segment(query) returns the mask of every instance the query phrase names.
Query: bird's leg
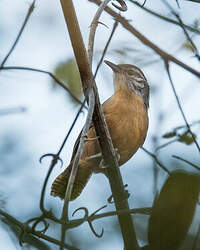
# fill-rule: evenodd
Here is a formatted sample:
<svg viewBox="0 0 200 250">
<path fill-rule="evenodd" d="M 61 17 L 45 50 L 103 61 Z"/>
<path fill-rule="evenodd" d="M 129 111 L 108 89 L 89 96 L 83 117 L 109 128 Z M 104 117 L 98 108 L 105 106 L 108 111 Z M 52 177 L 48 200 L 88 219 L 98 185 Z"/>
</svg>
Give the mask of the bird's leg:
<svg viewBox="0 0 200 250">
<path fill-rule="evenodd" d="M 92 138 L 88 138 L 86 135 L 84 140 L 86 141 L 90 141 L 97 140 L 99 139 L 99 136 L 97 136 Z"/>
<path fill-rule="evenodd" d="M 104 160 L 105 159 L 101 159 L 99 166 L 100 169 L 104 169 L 108 167 L 108 164 L 107 166 Z M 118 148 L 114 148 L 115 152 L 115 156 L 116 156 L 118 162 L 120 159 L 120 154 L 118 152 Z"/>
<path fill-rule="evenodd" d="M 92 155 L 85 158 L 86 160 L 90 160 L 95 159 L 102 158 L 102 154 L 103 153 L 97 153 L 99 154 Z M 103 169 L 107 168 L 107 166 L 104 161 L 105 160 L 101 159 L 100 163 L 98 167 L 102 172 L 102 168 Z M 116 153 L 119 151 L 117 150 L 119 149 L 115 148 L 115 152 L 118 162 L 120 159 L 120 154 Z"/>
<path fill-rule="evenodd" d="M 99 154 L 92 155 L 88 157 L 85 158 L 86 160 L 90 160 L 98 158 L 102 158 L 102 153 L 97 153 Z"/>
<path fill-rule="evenodd" d="M 124 200 L 127 200 L 130 196 L 130 192 L 129 194 L 128 190 L 125 189 L 128 185 L 129 184 L 125 184 L 124 186 Z M 113 199 L 113 195 L 109 196 L 109 198 L 107 200 L 107 202 L 112 204 L 113 203 L 114 203 Z"/>
</svg>

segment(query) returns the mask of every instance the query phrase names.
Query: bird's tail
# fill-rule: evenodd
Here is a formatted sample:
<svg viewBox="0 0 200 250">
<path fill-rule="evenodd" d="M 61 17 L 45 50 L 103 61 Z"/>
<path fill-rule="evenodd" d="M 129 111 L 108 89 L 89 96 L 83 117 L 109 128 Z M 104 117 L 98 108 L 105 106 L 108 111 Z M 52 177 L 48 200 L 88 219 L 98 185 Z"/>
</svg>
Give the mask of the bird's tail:
<svg viewBox="0 0 200 250">
<path fill-rule="evenodd" d="M 78 169 L 72 191 L 71 198 L 70 200 L 74 200 L 75 199 L 79 196 L 86 185 L 93 172 L 92 167 L 92 163 L 91 165 L 89 161 L 81 160 L 80 160 L 79 164 Z M 51 188 L 51 195 L 54 196 L 58 196 L 62 199 L 64 199 L 66 190 L 70 175 L 72 167 L 72 162 L 54 181 Z"/>
</svg>

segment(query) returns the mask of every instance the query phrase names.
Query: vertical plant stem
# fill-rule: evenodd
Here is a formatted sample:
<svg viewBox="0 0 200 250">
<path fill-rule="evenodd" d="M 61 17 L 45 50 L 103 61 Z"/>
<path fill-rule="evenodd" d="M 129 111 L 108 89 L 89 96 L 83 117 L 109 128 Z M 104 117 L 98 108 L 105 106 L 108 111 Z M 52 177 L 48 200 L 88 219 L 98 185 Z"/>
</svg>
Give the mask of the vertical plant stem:
<svg viewBox="0 0 200 250">
<path fill-rule="evenodd" d="M 91 71 L 87 55 L 80 31 L 75 12 L 72 0 L 61 0 L 62 7 L 69 32 L 77 63 L 81 77 L 84 93 L 87 98 L 91 86 L 94 86 L 95 102 L 94 113 L 93 117 L 93 121 L 97 135 L 100 137 L 99 140 L 100 145 L 105 162 L 109 165 L 108 170 L 108 174 L 111 187 L 113 194 L 114 199 L 117 210 L 125 209 L 129 209 L 127 200 L 124 196 L 124 189 L 122 179 L 119 170 L 117 161 L 115 157 L 115 151 L 113 147 L 112 142 L 105 120 L 102 110 L 98 95 L 96 86 Z M 125 214 L 123 215 L 118 215 L 119 222 L 122 233 L 123 239 L 127 250 L 132 250 L 138 249 L 138 246 L 131 216 L 130 214 Z M 62 243 L 65 237 L 62 232 L 63 237 L 62 240 Z"/>
</svg>

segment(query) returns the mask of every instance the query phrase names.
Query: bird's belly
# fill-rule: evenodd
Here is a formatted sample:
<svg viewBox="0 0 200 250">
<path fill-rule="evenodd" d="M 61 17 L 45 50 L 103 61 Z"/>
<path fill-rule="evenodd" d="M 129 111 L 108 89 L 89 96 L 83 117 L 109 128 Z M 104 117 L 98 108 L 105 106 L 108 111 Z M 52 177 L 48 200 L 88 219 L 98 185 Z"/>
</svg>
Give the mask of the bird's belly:
<svg viewBox="0 0 200 250">
<path fill-rule="evenodd" d="M 144 107 L 143 103 L 139 102 L 135 102 L 130 109 L 128 104 L 124 106 L 122 112 L 117 112 L 121 107 L 115 109 L 115 112 L 106 113 L 105 116 L 108 127 L 112 140 L 115 149 L 117 149 L 117 153 L 120 155 L 119 166 L 123 164 L 131 158 L 143 143 L 145 139 L 148 127 L 148 117 L 146 109 Z M 94 171 L 99 173 L 98 167 L 102 157 L 92 158 L 90 157 L 93 156 L 98 155 L 101 151 L 94 128 L 93 126 L 89 131 L 88 135 L 89 141 L 86 141 L 82 157 L 85 160 L 90 158 L 94 166 Z"/>
<path fill-rule="evenodd" d="M 129 115 L 129 119 L 121 120 L 116 127 L 116 128 L 111 130 L 111 135 L 114 146 L 117 149 L 120 156 L 119 165 L 122 165 L 132 157 L 138 149 L 143 143 L 145 139 L 147 131 L 148 125 L 148 121 L 147 116 L 145 117 L 141 117 L 140 115 L 131 117 Z"/>
</svg>

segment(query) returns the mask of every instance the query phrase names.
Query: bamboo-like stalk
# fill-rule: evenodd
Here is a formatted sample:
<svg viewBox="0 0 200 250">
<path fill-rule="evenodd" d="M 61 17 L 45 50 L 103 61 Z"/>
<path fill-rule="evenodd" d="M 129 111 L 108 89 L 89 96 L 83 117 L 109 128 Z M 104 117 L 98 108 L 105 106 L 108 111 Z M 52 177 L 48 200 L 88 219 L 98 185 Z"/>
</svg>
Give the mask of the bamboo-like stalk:
<svg viewBox="0 0 200 250">
<path fill-rule="evenodd" d="M 99 141 L 103 156 L 105 162 L 109 165 L 108 170 L 108 174 L 111 187 L 115 203 L 117 210 L 125 209 L 129 209 L 128 203 L 124 196 L 124 189 L 122 179 L 119 170 L 117 161 L 115 157 L 115 153 L 109 133 L 102 110 L 97 91 L 95 83 L 93 78 L 89 64 L 88 58 L 81 34 L 73 4 L 71 0 L 61 0 L 62 7 L 69 33 L 74 52 L 79 70 L 83 86 L 84 93 L 87 98 L 92 85 L 94 87 L 95 99 L 95 104 L 93 117 L 93 121 L 97 135 L 99 137 Z M 138 246 L 134 229 L 132 219 L 130 214 L 119 214 L 118 217 L 121 230 L 125 245 L 127 250 L 134 250 L 138 249 Z M 65 228 L 63 225 L 62 230 L 62 243 L 64 243 L 65 235 Z M 67 218 L 67 210 L 63 211 L 62 218 Z M 62 247 L 59 249 L 63 249 Z"/>
</svg>

